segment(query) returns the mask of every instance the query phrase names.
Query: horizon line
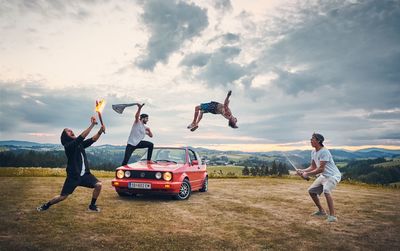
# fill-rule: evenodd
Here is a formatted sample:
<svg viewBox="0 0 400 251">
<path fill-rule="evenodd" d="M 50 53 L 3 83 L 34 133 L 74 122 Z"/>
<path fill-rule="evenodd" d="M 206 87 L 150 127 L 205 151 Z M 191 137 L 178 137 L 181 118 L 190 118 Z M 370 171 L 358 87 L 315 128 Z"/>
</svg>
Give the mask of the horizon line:
<svg viewBox="0 0 400 251">
<path fill-rule="evenodd" d="M 283 151 L 309 150 L 313 148 L 309 145 L 302 145 L 292 146 L 285 144 L 202 144 L 196 145 L 174 144 L 160 144 L 156 146 L 165 147 L 176 147 L 189 146 L 199 148 L 204 148 L 212 150 L 223 151 L 229 151 L 252 152 L 260 152 Z M 388 150 L 400 150 L 400 146 L 396 145 L 371 145 L 349 146 L 344 145 L 334 146 L 336 145 L 329 146 L 329 145 L 325 148 L 332 149 L 337 149 L 351 151 L 356 151 L 366 149 L 374 148 L 378 148 Z M 57 145 L 57 143 L 43 143 L 31 141 L 17 140 L 0 140 L 0 142 L 5 141 L 12 141 L 27 142 L 39 144 L 48 144 Z M 108 145 L 115 146 L 125 146 L 125 144 L 101 144 L 100 146 Z"/>
</svg>

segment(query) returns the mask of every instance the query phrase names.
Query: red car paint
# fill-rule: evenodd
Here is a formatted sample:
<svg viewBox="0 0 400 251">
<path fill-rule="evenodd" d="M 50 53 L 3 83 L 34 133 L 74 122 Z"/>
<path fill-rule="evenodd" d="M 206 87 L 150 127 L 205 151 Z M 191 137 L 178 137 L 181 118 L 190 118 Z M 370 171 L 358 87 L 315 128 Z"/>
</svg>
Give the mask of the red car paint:
<svg viewBox="0 0 400 251">
<path fill-rule="evenodd" d="M 158 147 L 153 149 L 152 161 L 143 160 L 116 168 L 116 176 L 112 181 L 112 185 L 120 196 L 126 196 L 138 194 L 151 193 L 169 194 L 180 200 L 188 199 L 193 191 L 199 190 L 205 193 L 208 189 L 208 176 L 205 164 L 201 160 L 199 156 L 193 149 L 186 147 L 177 148 L 173 147 Z M 168 172 L 172 175 L 172 180 L 164 180 L 164 174 Z M 123 170 L 124 177 L 122 178 L 117 176 L 118 172 L 121 174 Z M 161 173 L 161 178 L 157 178 L 157 173 Z M 146 157 L 147 153 L 142 156 Z"/>
</svg>

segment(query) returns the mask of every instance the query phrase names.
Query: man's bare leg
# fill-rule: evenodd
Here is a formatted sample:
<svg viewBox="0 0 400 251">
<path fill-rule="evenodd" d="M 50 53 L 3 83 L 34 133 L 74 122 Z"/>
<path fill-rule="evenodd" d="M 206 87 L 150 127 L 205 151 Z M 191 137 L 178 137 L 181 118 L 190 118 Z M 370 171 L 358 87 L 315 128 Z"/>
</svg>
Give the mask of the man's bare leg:
<svg viewBox="0 0 400 251">
<path fill-rule="evenodd" d="M 52 199 L 49 201 L 50 206 L 51 205 L 53 205 L 58 203 L 64 200 L 69 196 L 67 195 L 58 195 L 56 196 Z"/>
<path fill-rule="evenodd" d="M 196 106 L 195 109 L 194 118 L 192 122 L 187 128 L 189 129 L 193 128 L 196 124 L 197 119 L 200 111 L 200 106 Z"/>
<path fill-rule="evenodd" d="M 97 199 L 101 191 L 102 185 L 102 184 L 103 183 L 99 182 L 95 184 L 95 188 L 94 188 L 92 197 L 95 199 Z"/>
<path fill-rule="evenodd" d="M 327 193 L 325 193 L 325 195 L 327 202 L 329 210 L 329 215 L 335 216 L 335 212 L 334 207 L 333 199 L 331 195 Z"/>
<path fill-rule="evenodd" d="M 322 208 L 318 195 L 314 193 L 309 193 L 316 206 L 317 206 L 320 212 L 324 212 L 326 211 Z"/>
<path fill-rule="evenodd" d="M 198 115 L 197 121 L 196 122 L 192 127 L 190 130 L 193 132 L 194 131 L 199 127 L 198 125 L 201 120 L 203 116 L 203 112 L 201 110 Z"/>
</svg>

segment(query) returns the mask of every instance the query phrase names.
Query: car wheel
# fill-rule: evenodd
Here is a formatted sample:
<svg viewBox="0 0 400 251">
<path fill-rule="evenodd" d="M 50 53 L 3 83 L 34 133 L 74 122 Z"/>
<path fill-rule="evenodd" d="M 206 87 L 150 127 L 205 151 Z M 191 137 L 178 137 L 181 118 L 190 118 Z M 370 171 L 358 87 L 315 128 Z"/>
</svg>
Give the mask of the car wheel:
<svg viewBox="0 0 400 251">
<path fill-rule="evenodd" d="M 178 200 L 184 200 L 189 198 L 191 194 L 191 186 L 188 180 L 189 179 L 184 179 L 181 185 L 179 193 L 174 197 Z"/>
<path fill-rule="evenodd" d="M 202 188 L 198 191 L 202 192 L 207 192 L 208 190 L 208 177 L 205 177 Z"/>
</svg>

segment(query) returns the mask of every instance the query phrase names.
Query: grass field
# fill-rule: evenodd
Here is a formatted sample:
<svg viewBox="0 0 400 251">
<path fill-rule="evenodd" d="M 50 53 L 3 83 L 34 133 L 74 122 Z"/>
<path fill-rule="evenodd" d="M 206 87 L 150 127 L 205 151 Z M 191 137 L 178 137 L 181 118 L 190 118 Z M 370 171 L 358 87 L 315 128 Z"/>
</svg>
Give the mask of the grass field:
<svg viewBox="0 0 400 251">
<path fill-rule="evenodd" d="M 328 223 L 323 219 L 309 216 L 315 209 L 306 191 L 310 183 L 299 179 L 262 178 L 244 179 L 210 179 L 209 192 L 205 193 L 196 192 L 186 201 L 175 201 L 168 197 L 152 196 L 141 196 L 133 198 L 119 198 L 109 183 L 112 178 L 102 177 L 103 189 L 97 204 L 102 208 L 102 213 L 88 213 L 86 209 L 91 197 L 91 189 L 79 188 L 67 200 L 55 205 L 45 212 L 36 212 L 36 207 L 60 192 L 65 177 L 0 177 L 1 198 L 0 203 L 0 250 L 400 250 L 400 190 L 347 184 L 340 184 L 333 193 L 339 221 L 335 223 Z"/>
<path fill-rule="evenodd" d="M 238 176 L 236 177 L 242 176 L 242 172 L 243 168 L 242 166 L 207 166 L 207 171 L 209 175 L 212 178 L 223 177 L 227 177 Z"/>
</svg>

